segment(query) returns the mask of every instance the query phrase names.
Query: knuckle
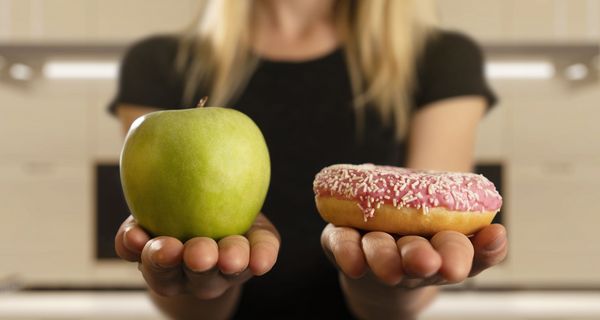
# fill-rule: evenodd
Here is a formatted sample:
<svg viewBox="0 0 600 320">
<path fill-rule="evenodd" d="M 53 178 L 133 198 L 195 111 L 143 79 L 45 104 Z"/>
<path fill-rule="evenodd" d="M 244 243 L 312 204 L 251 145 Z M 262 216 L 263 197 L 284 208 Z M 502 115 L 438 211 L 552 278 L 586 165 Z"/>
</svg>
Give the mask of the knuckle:
<svg viewBox="0 0 600 320">
<path fill-rule="evenodd" d="M 422 243 L 428 243 L 429 241 L 422 237 L 418 236 L 403 236 L 396 241 L 397 246 L 400 247 L 411 244 Z"/>
<path fill-rule="evenodd" d="M 268 239 L 274 241 L 278 241 L 278 239 L 276 235 L 270 231 L 264 229 L 260 229 L 254 231 L 248 235 L 248 240 L 253 241 L 265 240 Z"/>
<path fill-rule="evenodd" d="M 376 231 L 366 233 L 363 237 L 363 239 L 375 240 L 384 239 L 388 239 L 392 237 L 388 234 L 384 232 Z"/>
<path fill-rule="evenodd" d="M 257 242 L 253 245 L 252 250 L 256 251 L 257 250 L 265 251 L 269 253 L 270 254 L 277 254 L 279 250 L 279 243 L 274 241 L 271 241 L 264 240 Z"/>
<path fill-rule="evenodd" d="M 248 247 L 249 243 L 247 238 L 243 236 L 239 235 L 232 235 L 234 236 L 229 236 L 220 240 L 219 239 L 218 245 L 221 249 L 225 249 L 229 250 L 233 249 L 236 250 L 240 248 L 244 249 Z"/>
</svg>

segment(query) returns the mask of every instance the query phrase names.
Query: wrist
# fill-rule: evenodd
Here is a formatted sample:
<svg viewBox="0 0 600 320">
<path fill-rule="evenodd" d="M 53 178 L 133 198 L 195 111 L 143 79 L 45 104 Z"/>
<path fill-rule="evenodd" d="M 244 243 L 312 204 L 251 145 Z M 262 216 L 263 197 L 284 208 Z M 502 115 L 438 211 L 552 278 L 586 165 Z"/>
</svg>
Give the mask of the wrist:
<svg viewBox="0 0 600 320">
<path fill-rule="evenodd" d="M 237 285 L 231 287 L 219 296 L 209 299 L 200 298 L 192 293 L 183 293 L 175 296 L 169 297 L 160 296 L 150 289 L 148 291 L 154 303 L 164 314 L 173 319 L 197 319 L 201 318 L 216 319 L 229 319 L 234 313 L 237 307 L 241 291 L 241 285 Z"/>
<path fill-rule="evenodd" d="M 376 279 L 370 272 L 358 279 L 352 279 L 340 272 L 339 276 L 340 284 L 346 298 L 347 303 L 354 314 L 361 319 L 378 319 L 382 318 L 399 319 L 413 319 L 433 300 L 439 288 L 433 286 L 417 288 L 407 288 L 396 286 L 391 286 L 384 284 Z"/>
</svg>

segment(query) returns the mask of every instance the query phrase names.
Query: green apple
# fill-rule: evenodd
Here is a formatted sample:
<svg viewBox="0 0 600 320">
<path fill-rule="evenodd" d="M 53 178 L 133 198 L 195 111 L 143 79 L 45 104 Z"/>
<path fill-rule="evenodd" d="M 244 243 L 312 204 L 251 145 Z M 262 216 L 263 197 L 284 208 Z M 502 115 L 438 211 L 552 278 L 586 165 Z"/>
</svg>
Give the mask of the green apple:
<svg viewBox="0 0 600 320">
<path fill-rule="evenodd" d="M 138 223 L 153 235 L 165 235 L 175 237 L 183 241 L 196 236 L 203 236 L 217 239 L 230 235 L 246 233 L 264 204 L 270 178 L 270 162 L 268 150 L 263 135 L 255 123 L 246 115 L 233 109 L 216 107 L 199 107 L 194 109 L 152 112 L 135 120 L 129 130 L 121 153 L 120 172 L 124 194 L 129 208 Z"/>
</svg>

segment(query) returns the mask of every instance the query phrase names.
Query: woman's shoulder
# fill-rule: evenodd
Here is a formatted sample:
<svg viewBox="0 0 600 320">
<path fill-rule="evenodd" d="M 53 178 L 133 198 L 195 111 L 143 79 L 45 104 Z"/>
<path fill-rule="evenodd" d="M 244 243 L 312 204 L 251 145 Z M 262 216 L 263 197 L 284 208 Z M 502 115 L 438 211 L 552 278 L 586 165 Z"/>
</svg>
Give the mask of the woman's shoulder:
<svg viewBox="0 0 600 320">
<path fill-rule="evenodd" d="M 466 95 L 480 95 L 485 97 L 489 105 L 493 105 L 496 99 L 485 78 L 484 53 L 479 43 L 469 36 L 463 33 L 454 31 L 441 30 L 436 32 L 429 38 L 418 63 L 415 102 L 417 107 L 429 104 L 435 101 L 447 98 Z"/>
<path fill-rule="evenodd" d="M 170 56 L 176 53 L 179 41 L 177 35 L 163 34 L 152 35 L 137 40 L 130 45 L 129 46 L 126 51 L 126 57 L 131 56 L 157 56 L 166 55 Z"/>
<path fill-rule="evenodd" d="M 480 57 L 482 54 L 482 50 L 478 42 L 470 36 L 462 32 L 450 30 L 437 30 L 431 35 L 426 44 L 424 50 L 424 60 L 445 57 L 445 59 L 454 57 L 466 59 L 476 57 Z"/>
<path fill-rule="evenodd" d="M 179 40 L 179 36 L 174 34 L 157 34 L 153 35 L 146 36 L 135 41 L 130 45 L 130 49 L 145 50 L 163 50 L 169 48 L 176 47 Z"/>
</svg>

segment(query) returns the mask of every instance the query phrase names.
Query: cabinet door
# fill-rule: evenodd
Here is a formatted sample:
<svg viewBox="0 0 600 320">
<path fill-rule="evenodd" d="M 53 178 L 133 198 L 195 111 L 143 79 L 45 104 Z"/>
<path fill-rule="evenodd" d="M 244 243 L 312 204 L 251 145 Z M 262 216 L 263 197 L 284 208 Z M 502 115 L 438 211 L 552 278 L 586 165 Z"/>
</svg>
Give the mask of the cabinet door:
<svg viewBox="0 0 600 320">
<path fill-rule="evenodd" d="M 0 0 L 0 36 L 4 40 L 20 42 L 39 41 L 45 42 L 56 41 L 84 41 L 89 34 L 89 29 L 90 13 L 88 9 L 89 5 L 89 1 L 76 0 Z"/>
<path fill-rule="evenodd" d="M 510 23 L 509 33 L 512 40 L 518 40 L 539 41 L 544 42 L 554 40 L 557 35 L 557 30 L 560 26 L 556 24 L 561 22 L 555 19 L 561 15 L 557 11 L 562 7 L 563 1 L 549 0 L 530 0 L 526 1 L 514 0 L 507 1 L 511 7 L 509 11 Z"/>
<path fill-rule="evenodd" d="M 579 160 L 584 162 L 594 158 L 600 160 L 600 127 L 597 122 L 600 117 L 600 109 L 597 104 L 600 99 L 600 91 L 594 86 L 578 89 L 569 89 L 564 82 L 558 80 L 538 82 L 535 86 L 528 84 L 528 91 L 538 91 L 530 96 L 526 93 L 520 94 L 522 88 L 507 93 L 503 100 L 505 104 L 510 110 L 510 120 L 511 128 L 510 132 L 511 158 L 521 161 L 568 161 Z"/>
<path fill-rule="evenodd" d="M 0 94 L 2 101 L 0 108 L 0 159 L 15 161 L 27 160 L 38 161 L 56 161 L 64 163 L 75 161 L 80 161 L 87 158 L 87 129 L 88 120 L 87 103 L 86 98 L 74 92 L 73 86 L 65 85 L 59 91 L 58 84 L 43 88 L 43 83 L 35 88 L 26 88 L 12 87 L 7 84 L 0 84 Z"/>
<path fill-rule="evenodd" d="M 597 43 L 598 37 L 600 34 L 600 0 L 566 0 L 567 6 L 563 15 L 563 24 L 566 24 L 565 29 L 562 33 L 567 38 L 572 39 L 591 40 Z"/>
<path fill-rule="evenodd" d="M 553 42 L 596 41 L 600 31 L 600 0 L 479 0 L 437 0 L 441 14 L 442 25 L 448 28 L 463 30 L 481 40 L 494 42 L 514 41 L 527 44 L 534 42 L 540 42 L 544 43 Z"/>
<path fill-rule="evenodd" d="M 600 224 L 600 201 L 600 163 L 555 162 L 543 164 L 521 163 L 511 163 L 508 172 L 508 187 L 506 207 L 506 217 L 510 243 L 509 257 L 504 266 L 489 271 L 476 278 L 476 282 L 483 285 L 490 284 L 505 286 L 517 286 L 556 287 L 561 286 L 580 287 L 600 285 L 600 254 L 600 244 L 597 240 L 597 231 Z"/>
<path fill-rule="evenodd" d="M 91 0 L 92 8 L 95 13 L 94 32 L 93 38 L 101 40 L 105 39 L 130 41 L 150 34 L 159 33 L 175 32 L 181 30 L 190 22 L 195 13 L 195 5 L 196 1 L 191 1 L 187 0 L 183 1 L 147 0 L 129 0 L 125 1 L 117 0 Z"/>
<path fill-rule="evenodd" d="M 143 285 L 143 279 L 134 265 L 121 260 L 100 262 L 95 257 L 95 212 L 93 204 L 93 167 L 87 163 L 66 165 L 51 163 L 22 162 L 24 163 L 0 163 L 0 215 L 2 219 L 0 226 L 0 275 L 13 277 L 22 284 L 33 286 L 139 286 Z"/>
<path fill-rule="evenodd" d="M 82 273 L 89 261 L 93 234 L 91 224 L 91 169 L 86 164 L 76 165 L 62 165 L 47 163 L 25 163 L 0 164 L 0 201 L 3 221 L 0 225 L 0 251 L 2 255 L 1 269 L 4 274 L 15 274 L 27 282 L 39 279 L 52 280 L 59 283 L 63 279 Z"/>
<path fill-rule="evenodd" d="M 507 18 L 507 14 L 510 8 L 509 3 L 505 0 L 480 0 L 476 1 L 470 0 L 438 0 L 437 2 L 439 9 L 442 25 L 447 28 L 461 30 L 481 40 L 501 40 L 506 38 Z"/>
<path fill-rule="evenodd" d="M 91 30 L 90 20 L 92 14 L 89 8 L 89 1 L 73 0 L 33 0 L 32 5 L 36 6 L 32 8 L 30 19 L 32 26 L 32 38 L 47 41 L 85 41 L 89 35 Z"/>
<path fill-rule="evenodd" d="M 3 41 L 21 40 L 26 39 L 30 36 L 31 24 L 29 20 L 31 3 L 28 1 L 0 0 L 0 34 Z"/>
</svg>

